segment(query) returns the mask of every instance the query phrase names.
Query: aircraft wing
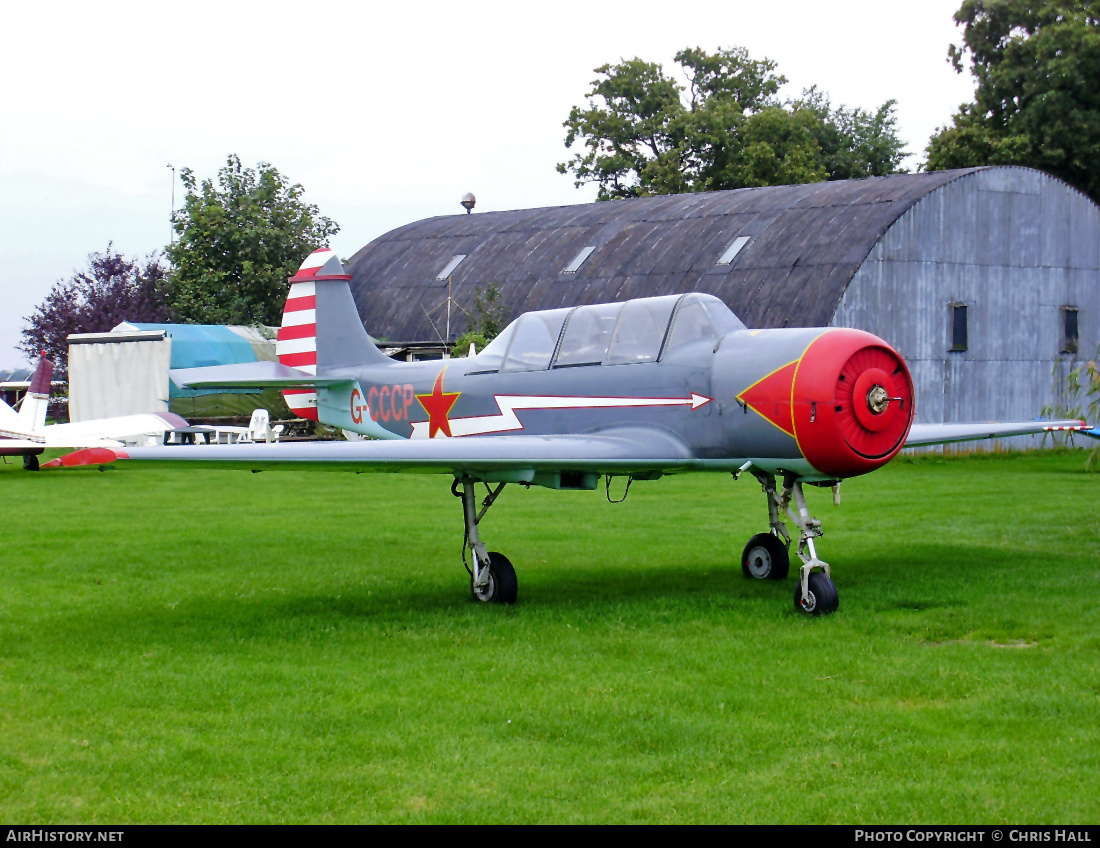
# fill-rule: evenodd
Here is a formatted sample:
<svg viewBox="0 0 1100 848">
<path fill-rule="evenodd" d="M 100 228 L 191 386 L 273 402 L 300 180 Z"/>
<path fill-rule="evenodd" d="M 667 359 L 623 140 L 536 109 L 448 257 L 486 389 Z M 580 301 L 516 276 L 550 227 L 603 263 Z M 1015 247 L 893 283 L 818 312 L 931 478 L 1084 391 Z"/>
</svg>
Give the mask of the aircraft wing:
<svg viewBox="0 0 1100 848">
<path fill-rule="evenodd" d="M 918 447 L 965 441 L 1021 435 L 1039 434 L 1051 432 L 1077 432 L 1096 438 L 1100 438 L 1100 431 L 1079 420 L 1033 420 L 1024 422 L 988 422 L 966 423 L 922 424 L 913 423 L 904 447 Z"/>
<path fill-rule="evenodd" d="M 704 465 L 681 440 L 663 431 L 640 428 L 624 428 L 592 434 L 494 436 L 413 440 L 375 440 L 348 442 L 309 442 L 272 444 L 168 446 L 117 449 L 95 448 L 75 452 L 47 463 L 42 467 L 66 467 L 132 461 L 167 463 L 186 463 L 222 467 L 266 468 L 275 466 L 340 470 L 415 471 L 433 473 L 469 474 L 479 479 L 531 482 L 536 473 L 567 471 L 623 475 L 696 469 Z"/>
</svg>

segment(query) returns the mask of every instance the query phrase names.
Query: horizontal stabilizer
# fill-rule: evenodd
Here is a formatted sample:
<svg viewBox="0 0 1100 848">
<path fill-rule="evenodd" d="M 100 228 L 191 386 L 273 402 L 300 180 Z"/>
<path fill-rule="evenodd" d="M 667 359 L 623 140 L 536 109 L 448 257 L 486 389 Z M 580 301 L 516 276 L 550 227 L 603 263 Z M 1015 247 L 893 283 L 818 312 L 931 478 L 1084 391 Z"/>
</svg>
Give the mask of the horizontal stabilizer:
<svg viewBox="0 0 1100 848">
<path fill-rule="evenodd" d="M 307 388 L 319 386 L 331 386 L 352 382 L 347 378 L 328 378 L 315 376 L 297 368 L 270 361 L 184 369 L 174 369 L 169 372 L 172 381 L 182 388 Z"/>
<path fill-rule="evenodd" d="M 1090 426 L 1079 420 L 1032 420 L 1024 422 L 992 422 L 925 424 L 913 424 L 904 446 L 908 448 L 958 442 L 1023 435 L 1041 434 L 1051 432 L 1078 432 L 1091 436 Z"/>
</svg>

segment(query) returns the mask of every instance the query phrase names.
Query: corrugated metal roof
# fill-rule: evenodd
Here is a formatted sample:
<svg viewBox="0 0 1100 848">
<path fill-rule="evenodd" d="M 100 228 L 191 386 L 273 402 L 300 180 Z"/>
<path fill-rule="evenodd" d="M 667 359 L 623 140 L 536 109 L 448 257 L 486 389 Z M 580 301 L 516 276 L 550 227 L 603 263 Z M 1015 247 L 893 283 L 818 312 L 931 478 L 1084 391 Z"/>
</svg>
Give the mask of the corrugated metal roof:
<svg viewBox="0 0 1100 848">
<path fill-rule="evenodd" d="M 600 202 L 593 204 L 438 217 L 412 223 L 375 239 L 352 257 L 348 268 L 360 313 L 370 333 L 392 339 L 431 338 L 444 331 L 447 285 L 435 278 L 453 255 L 467 255 L 452 275 L 452 297 L 462 307 L 452 310 L 452 334 L 462 333 L 477 288 L 495 282 L 513 318 L 524 311 L 693 291 L 712 293 L 726 302 L 749 327 L 816 326 L 828 324 L 851 278 L 886 230 L 919 200 L 944 185 L 981 169 L 966 169 L 831 182 Z M 734 238 L 747 235 L 749 241 L 729 265 L 716 264 Z M 576 273 L 561 273 L 587 245 L 596 248 Z"/>
</svg>

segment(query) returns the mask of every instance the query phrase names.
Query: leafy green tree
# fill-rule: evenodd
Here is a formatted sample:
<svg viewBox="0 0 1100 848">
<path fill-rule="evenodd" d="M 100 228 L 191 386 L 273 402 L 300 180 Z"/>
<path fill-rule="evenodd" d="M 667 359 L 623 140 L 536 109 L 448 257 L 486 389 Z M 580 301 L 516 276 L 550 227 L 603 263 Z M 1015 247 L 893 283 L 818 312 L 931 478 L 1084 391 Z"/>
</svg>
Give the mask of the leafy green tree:
<svg viewBox="0 0 1100 848">
<path fill-rule="evenodd" d="M 476 345 L 476 350 L 481 350 L 493 339 L 497 336 L 507 323 L 508 313 L 507 305 L 501 301 L 501 291 L 495 283 L 488 283 L 484 289 L 477 287 L 469 319 L 469 329 L 456 340 L 452 348 L 452 356 L 466 356 L 469 352 L 471 344 Z"/>
<path fill-rule="evenodd" d="M 1082 363 L 1079 367 L 1079 378 L 1087 395 L 1091 399 L 1088 405 L 1088 422 L 1100 422 L 1100 364 L 1100 347 L 1098 347 L 1095 359 Z M 1086 460 L 1086 469 L 1094 474 L 1100 468 L 1100 444 L 1094 444 Z"/>
<path fill-rule="evenodd" d="M 1041 416 L 1046 418 L 1083 419 L 1095 425 L 1100 419 L 1100 346 L 1098 346 L 1095 359 L 1079 362 L 1064 376 L 1061 372 L 1062 362 L 1056 363 L 1052 373 L 1054 380 L 1054 401 L 1041 409 Z M 1084 440 L 1093 446 L 1087 455 L 1085 469 L 1094 474 L 1100 469 L 1100 445 L 1090 438 Z M 1049 435 L 1052 443 L 1059 446 L 1076 445 L 1079 434 L 1073 432 L 1045 434 L 1043 438 L 1044 445 Z"/>
<path fill-rule="evenodd" d="M 976 81 L 975 101 L 962 105 L 949 126 L 940 129 L 927 145 L 927 170 L 994 164 L 1014 164 L 1037 168 L 1060 177 L 1100 202 L 1100 173 L 1095 164 L 1100 156 L 1100 51 L 1100 3 L 1095 0 L 965 0 L 953 18 L 963 29 L 963 45 L 950 47 L 949 57 L 959 74 L 968 66 Z"/>
<path fill-rule="evenodd" d="M 874 112 L 831 107 L 828 98 L 814 87 L 804 92 L 802 99 L 782 102 L 777 95 L 786 78 L 777 74 L 773 60 L 753 60 L 743 47 L 708 53 L 696 47 L 682 50 L 674 56 L 685 77 L 686 85 L 665 74 L 661 65 L 636 58 L 598 67 L 585 107 L 574 106 L 565 122 L 567 149 L 580 142 L 582 149 L 569 161 L 556 165 L 559 173 L 572 173 L 577 186 L 598 183 L 600 199 L 821 181 L 896 173 L 903 158 L 903 143 L 896 136 L 895 102 L 890 100 Z"/>
<path fill-rule="evenodd" d="M 310 252 L 326 243 L 340 229 L 334 221 L 319 214 L 317 206 L 302 202 L 303 186 L 289 184 L 273 166 L 261 162 L 256 170 L 242 167 L 239 157 L 231 154 L 217 176 L 217 185 L 209 179 L 199 184 L 190 168 L 181 170 L 181 179 L 188 193 L 182 209 L 174 215 L 174 228 L 180 237 L 165 250 L 171 263 L 171 308 L 180 320 L 191 323 L 237 324 L 277 324 L 288 287 L 287 280 Z"/>
</svg>

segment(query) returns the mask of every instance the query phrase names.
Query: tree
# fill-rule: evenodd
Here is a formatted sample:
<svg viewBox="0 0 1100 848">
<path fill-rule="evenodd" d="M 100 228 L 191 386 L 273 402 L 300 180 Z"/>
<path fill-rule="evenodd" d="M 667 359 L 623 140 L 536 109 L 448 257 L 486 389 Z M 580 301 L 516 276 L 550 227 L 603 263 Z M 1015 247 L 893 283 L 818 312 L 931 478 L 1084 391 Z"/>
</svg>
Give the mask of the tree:
<svg viewBox="0 0 1100 848">
<path fill-rule="evenodd" d="M 1100 155 L 1100 90 L 1095 83 L 1100 74 L 1100 2 L 1093 0 L 964 0 L 953 20 L 963 28 L 963 45 L 950 47 L 949 59 L 960 74 L 967 64 L 976 81 L 975 100 L 961 106 L 949 125 L 940 129 L 928 142 L 926 169 L 931 170 L 982 165 L 1026 165 L 1058 176 L 1100 202 L 1100 173 L 1094 165 Z"/>
<path fill-rule="evenodd" d="M 165 250 L 171 263 L 171 306 L 182 322 L 238 325 L 275 324 L 279 321 L 288 286 L 287 281 L 308 254 L 326 243 L 340 228 L 330 219 L 320 215 L 317 206 L 302 202 L 303 186 L 289 183 L 272 165 L 261 162 L 256 170 L 242 167 L 239 157 L 231 154 L 217 176 L 218 185 L 207 179 L 199 185 L 191 168 L 181 170 L 181 179 L 188 192 L 182 209 L 174 215 L 174 227 L 180 238 Z"/>
<path fill-rule="evenodd" d="M 452 349 L 452 355 L 461 357 L 468 355 L 471 344 L 476 345 L 476 350 L 481 350 L 500 333 L 507 321 L 508 308 L 501 300 L 501 291 L 495 283 L 489 282 L 484 290 L 480 287 L 476 287 L 472 310 L 472 314 L 468 313 L 469 327 L 455 342 Z"/>
<path fill-rule="evenodd" d="M 87 271 L 75 271 L 69 280 L 59 280 L 33 314 L 24 319 L 27 323 L 22 332 L 22 343 L 17 347 L 33 361 L 43 352 L 56 364 L 59 373 L 67 372 L 68 334 L 106 332 L 125 321 L 158 323 L 168 321 L 171 316 L 167 304 L 166 270 L 155 253 L 148 256 L 142 264 L 113 251 L 113 243 L 109 243 L 105 252 L 89 254 Z"/>
<path fill-rule="evenodd" d="M 1079 380 L 1090 400 L 1087 408 L 1090 421 L 1097 422 L 1100 418 L 1100 364 L 1100 346 L 1098 346 L 1096 358 L 1088 361 L 1078 366 Z M 1086 470 L 1095 473 L 1100 469 L 1100 444 L 1096 444 L 1090 451 L 1086 461 Z"/>
<path fill-rule="evenodd" d="M 686 77 L 686 87 L 665 74 L 661 65 L 636 58 L 598 67 L 585 107 L 574 106 L 565 122 L 567 149 L 581 141 L 584 149 L 556 168 L 561 173 L 573 172 L 576 186 L 598 183 L 600 199 L 809 182 L 897 173 L 903 156 L 903 143 L 896 137 L 895 101 L 889 101 L 874 112 L 831 107 L 827 96 L 811 87 L 799 100 L 781 102 L 777 95 L 786 78 L 777 74 L 773 60 L 753 60 L 743 47 L 708 53 L 697 47 L 681 50 L 674 58 Z"/>
</svg>

